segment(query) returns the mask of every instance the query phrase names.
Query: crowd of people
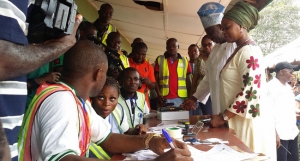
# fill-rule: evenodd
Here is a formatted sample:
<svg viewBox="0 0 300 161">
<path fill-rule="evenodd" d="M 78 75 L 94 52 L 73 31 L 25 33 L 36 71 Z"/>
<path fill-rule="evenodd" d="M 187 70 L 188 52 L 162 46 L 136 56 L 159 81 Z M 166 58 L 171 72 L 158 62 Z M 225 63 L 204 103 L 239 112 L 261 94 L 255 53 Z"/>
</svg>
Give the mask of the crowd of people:
<svg viewBox="0 0 300 161">
<path fill-rule="evenodd" d="M 24 26 L 28 3 L 16 1 L 0 2 L 16 15 L 9 17 L 0 13 L 0 21 L 8 23 L 0 27 L 0 46 L 2 53 L 0 82 L 0 122 L 0 160 L 93 160 L 92 158 L 110 160 L 114 154 L 132 152 L 144 149 L 149 149 L 158 154 L 157 161 L 163 160 L 186 161 L 193 160 L 186 144 L 175 139 L 174 143 L 177 148 L 164 152 L 170 146 L 166 139 L 154 133 L 147 133 L 147 128 L 143 123 L 143 116 L 155 109 L 170 106 L 181 107 L 190 111 L 190 115 L 208 115 L 212 127 L 226 126 L 232 129 L 237 137 L 255 153 L 264 153 L 270 160 L 291 161 L 298 161 L 298 129 L 296 125 L 296 115 L 300 110 L 300 101 L 297 77 L 293 73 L 294 66 L 286 62 L 279 63 L 275 66 L 276 76 L 267 84 L 262 52 L 259 46 L 249 36 L 248 32 L 256 26 L 259 18 L 258 9 L 246 2 L 238 2 L 224 14 L 225 7 L 215 2 L 210 2 L 201 6 L 198 13 L 207 35 L 203 36 L 200 45 L 191 44 L 188 49 L 189 60 L 178 53 L 179 41 L 175 38 L 167 38 L 166 43 L 166 51 L 157 57 L 153 65 L 146 59 L 148 48 L 142 38 L 135 38 L 131 45 L 132 49 L 131 54 L 121 50 L 122 38 L 116 27 L 110 23 L 114 10 L 110 4 L 106 3 L 101 6 L 98 12 L 99 18 L 94 22 L 82 21 L 82 15 L 76 15 L 74 29 L 72 34 L 39 45 L 28 42 Z M 156 101 L 152 102 L 150 93 L 155 93 Z"/>
</svg>

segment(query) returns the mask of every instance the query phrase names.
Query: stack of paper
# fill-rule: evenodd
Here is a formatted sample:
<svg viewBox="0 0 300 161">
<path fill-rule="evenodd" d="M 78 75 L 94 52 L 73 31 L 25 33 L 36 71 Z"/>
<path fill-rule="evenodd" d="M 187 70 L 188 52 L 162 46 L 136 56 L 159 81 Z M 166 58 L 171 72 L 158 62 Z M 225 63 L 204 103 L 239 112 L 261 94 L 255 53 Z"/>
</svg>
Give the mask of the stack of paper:
<svg viewBox="0 0 300 161">
<path fill-rule="evenodd" d="M 259 154 L 249 153 L 244 153 L 238 152 L 235 150 L 224 144 L 218 144 L 208 151 L 207 152 L 201 151 L 193 147 L 188 145 L 188 147 L 192 155 L 191 157 L 196 161 L 218 161 L 222 160 L 235 161 L 240 161 L 252 158 L 257 156 Z M 150 160 L 155 159 L 158 155 L 153 152 L 149 150 L 143 150 L 133 153 L 125 153 L 122 155 L 126 156 L 126 160 Z M 166 149 L 167 152 L 170 149 Z"/>
</svg>

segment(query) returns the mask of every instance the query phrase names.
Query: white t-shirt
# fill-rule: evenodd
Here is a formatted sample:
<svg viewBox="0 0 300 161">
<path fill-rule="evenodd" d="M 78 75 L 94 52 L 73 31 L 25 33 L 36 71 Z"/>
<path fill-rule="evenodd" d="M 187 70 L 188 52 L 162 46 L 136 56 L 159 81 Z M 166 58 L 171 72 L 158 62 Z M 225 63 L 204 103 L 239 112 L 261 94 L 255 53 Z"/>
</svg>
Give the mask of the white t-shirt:
<svg viewBox="0 0 300 161">
<path fill-rule="evenodd" d="M 81 153 L 79 146 L 79 141 L 78 137 L 79 131 L 79 121 L 77 105 L 75 99 L 73 95 L 70 91 L 61 91 L 52 94 L 44 100 L 36 114 L 33 125 L 32 132 L 31 141 L 31 145 L 32 161 L 41 161 L 48 160 L 51 158 L 54 160 L 69 154 L 80 155 Z M 93 108 L 91 107 L 90 103 L 86 102 L 85 105 L 87 111 L 89 115 L 91 128 L 91 142 L 101 143 L 109 135 L 111 127 L 104 119 L 97 115 Z"/>
<path fill-rule="evenodd" d="M 106 122 L 110 123 L 111 127 L 111 132 L 114 133 L 120 133 L 120 132 L 117 121 L 116 120 L 114 116 L 113 117 L 113 113 L 112 113 L 104 119 L 106 120 L 104 121 L 108 121 Z M 127 116 L 123 108 L 122 107 L 123 113 L 123 120 L 120 126 L 122 134 L 127 131 L 128 131 L 129 127 L 127 120 Z M 119 103 L 118 106 L 120 106 Z M 117 106 L 116 108 L 118 108 Z"/>
<path fill-rule="evenodd" d="M 295 114 L 296 106 L 295 97 L 292 91 L 292 89 L 290 85 L 286 83 L 284 86 L 275 76 L 271 81 L 268 82 L 269 91 L 269 95 L 271 96 L 275 118 L 275 124 L 277 133 L 279 136 L 281 140 L 292 140 L 298 135 L 299 131 L 296 125 L 296 112 Z"/>
</svg>

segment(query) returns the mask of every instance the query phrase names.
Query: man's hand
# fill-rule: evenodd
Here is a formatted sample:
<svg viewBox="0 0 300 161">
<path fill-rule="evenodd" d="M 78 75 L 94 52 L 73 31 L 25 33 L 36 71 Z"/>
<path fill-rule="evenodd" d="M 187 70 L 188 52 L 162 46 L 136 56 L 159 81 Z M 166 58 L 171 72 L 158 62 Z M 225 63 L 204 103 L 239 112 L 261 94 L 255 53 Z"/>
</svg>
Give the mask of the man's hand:
<svg viewBox="0 0 300 161">
<path fill-rule="evenodd" d="M 192 159 L 189 155 L 184 155 L 188 152 L 186 150 L 182 149 L 181 149 L 175 148 L 177 149 L 172 149 L 156 158 L 154 161 L 166 161 L 170 160 L 175 161 L 193 161 L 193 157 Z"/>
<path fill-rule="evenodd" d="M 144 124 L 140 124 L 135 126 L 135 130 L 137 133 L 137 134 L 141 135 L 142 134 L 146 134 L 148 130 L 146 129 L 148 129 L 147 126 L 143 125 Z"/>
<path fill-rule="evenodd" d="M 196 98 L 193 96 L 190 97 L 181 104 L 181 107 L 186 110 L 196 110 L 197 105 L 196 107 L 197 98 Z"/>
<path fill-rule="evenodd" d="M 280 139 L 279 135 L 278 135 L 276 131 L 276 145 L 277 149 L 281 146 Z"/>
<path fill-rule="evenodd" d="M 143 77 L 142 79 L 141 77 L 141 82 L 146 85 L 148 86 L 151 82 L 149 78 L 145 77 Z"/>
<path fill-rule="evenodd" d="M 220 114 L 218 115 L 212 115 L 210 122 L 210 123 L 212 126 L 213 127 L 220 127 L 224 125 L 225 123 L 225 122 L 222 116 Z"/>
<path fill-rule="evenodd" d="M 166 98 L 160 95 L 157 96 L 158 104 L 159 107 L 164 107 L 166 102 Z"/>
<path fill-rule="evenodd" d="M 51 72 L 53 73 L 48 73 L 39 78 L 38 78 L 34 80 L 39 84 L 41 84 L 45 82 L 54 83 L 58 82 L 61 75 L 59 72 Z"/>
<path fill-rule="evenodd" d="M 72 34 L 63 36 L 63 37 L 56 39 L 47 41 L 42 44 L 60 43 L 67 47 L 72 47 L 76 42 L 76 33 L 79 26 L 82 21 L 82 15 L 78 14 L 75 18 L 75 22 Z"/>
<path fill-rule="evenodd" d="M 167 161 L 165 160 L 179 161 L 183 160 L 183 161 L 187 160 L 186 161 L 194 160 L 190 157 L 191 155 L 191 154 L 186 144 L 175 139 L 173 139 L 173 142 L 177 148 L 169 150 L 168 152 L 164 153 L 164 149 L 171 148 L 169 144 L 165 138 L 163 137 L 154 137 L 156 138 L 152 138 L 149 143 L 149 149 L 156 153 L 160 155 L 159 157 L 154 160 L 157 161 Z"/>
<path fill-rule="evenodd" d="M 162 137 L 155 137 L 151 139 L 149 143 L 149 149 L 156 153 L 156 154 L 160 155 L 164 153 L 164 149 L 166 149 L 171 148 L 169 143 L 167 142 L 166 138 Z M 189 156 L 191 155 L 190 151 L 189 151 L 187 146 L 186 143 L 179 141 L 173 138 L 172 137 L 173 143 L 178 148 L 184 150 L 185 153 L 183 153 L 187 156 Z"/>
<path fill-rule="evenodd" d="M 32 71 L 53 60 L 61 55 L 71 48 L 76 42 L 76 38 L 75 37 L 77 29 L 82 20 L 82 15 L 77 15 L 75 19 L 75 23 L 72 35 L 67 35 L 61 38 L 53 40 L 49 40 L 41 45 L 21 45 L 10 42 L 4 40 L 0 40 L 0 48 L 1 54 L 0 52 L 1 57 L 0 64 L 0 80 L 5 80 L 26 74 Z"/>
</svg>

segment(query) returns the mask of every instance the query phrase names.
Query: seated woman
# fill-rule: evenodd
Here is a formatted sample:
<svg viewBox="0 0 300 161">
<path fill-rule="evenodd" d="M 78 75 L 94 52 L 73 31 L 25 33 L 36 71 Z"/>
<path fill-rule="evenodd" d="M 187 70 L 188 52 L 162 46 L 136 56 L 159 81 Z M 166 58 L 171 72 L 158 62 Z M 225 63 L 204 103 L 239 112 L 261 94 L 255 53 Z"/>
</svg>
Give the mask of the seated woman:
<svg viewBox="0 0 300 161">
<path fill-rule="evenodd" d="M 135 126 L 135 128 L 129 128 L 128 122 L 127 121 L 127 117 L 122 107 L 118 102 L 119 92 L 119 85 L 117 81 L 113 78 L 111 77 L 107 77 L 105 84 L 100 92 L 97 97 L 93 97 L 91 98 L 92 104 L 92 106 L 98 115 L 100 116 L 111 124 L 111 132 L 116 133 L 134 135 L 143 134 L 147 132 L 147 128 L 145 125 L 141 124 Z M 109 160 L 111 156 L 104 151 L 101 147 L 96 145 L 97 144 L 92 144 L 90 148 L 90 158 L 106 159 Z"/>
</svg>

